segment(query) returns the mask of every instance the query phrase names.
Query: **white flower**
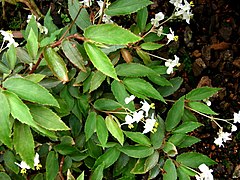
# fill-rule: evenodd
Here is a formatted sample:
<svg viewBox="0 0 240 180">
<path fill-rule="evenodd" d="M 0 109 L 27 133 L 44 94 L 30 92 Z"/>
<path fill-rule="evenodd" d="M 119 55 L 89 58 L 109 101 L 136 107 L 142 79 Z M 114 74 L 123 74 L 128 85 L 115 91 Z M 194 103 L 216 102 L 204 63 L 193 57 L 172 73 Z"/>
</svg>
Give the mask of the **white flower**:
<svg viewBox="0 0 240 180">
<path fill-rule="evenodd" d="M 92 4 L 92 0 L 84 0 L 79 2 L 85 6 L 90 7 Z"/>
<path fill-rule="evenodd" d="M 170 0 L 169 2 L 175 6 L 176 8 L 180 8 L 178 7 L 182 5 L 182 0 Z"/>
<path fill-rule="evenodd" d="M 111 20 L 111 16 L 104 14 L 102 20 L 104 23 L 108 24 L 112 24 L 114 22 Z"/>
<path fill-rule="evenodd" d="M 209 98 L 205 99 L 203 99 L 203 103 L 204 102 L 208 105 L 206 106 L 211 106 L 211 100 L 210 102 Z"/>
<path fill-rule="evenodd" d="M 42 33 L 47 34 L 48 33 L 48 29 L 44 26 L 43 26 L 38 22 L 37 21 L 36 16 L 32 15 L 28 15 L 27 23 L 29 23 L 31 18 L 34 17 L 35 21 L 36 20 L 38 28 L 41 34 Z"/>
<path fill-rule="evenodd" d="M 120 125 L 122 125 L 127 124 L 130 129 L 134 127 L 133 126 L 132 124 L 135 122 L 137 122 L 137 123 L 144 117 L 143 114 L 145 112 L 141 111 L 137 112 L 135 111 L 132 116 L 128 114 L 125 116 L 125 122 Z"/>
<path fill-rule="evenodd" d="M 3 38 L 3 42 L 1 47 L 0 50 L 1 51 L 6 48 L 9 47 L 10 47 L 11 44 L 13 44 L 15 48 L 16 47 L 19 45 L 17 42 L 15 42 L 14 38 L 13 40 L 13 35 L 11 31 L 8 31 L 0 30 L 1 35 L 2 33 Z M 3 46 L 6 40 L 7 42 L 8 40 L 8 43 L 6 47 L 4 49 Z"/>
<path fill-rule="evenodd" d="M 125 103 L 128 104 L 135 99 L 135 96 L 133 95 L 129 96 L 131 97 L 126 97 L 125 99 Z"/>
<path fill-rule="evenodd" d="M 210 168 L 204 164 L 202 164 L 198 167 L 201 172 L 199 175 L 195 175 L 195 178 L 198 180 L 213 180 L 213 176 L 212 174 L 213 170 L 212 169 L 208 169 Z"/>
<path fill-rule="evenodd" d="M 167 35 L 168 42 L 166 43 L 167 45 L 170 41 L 175 40 L 174 32 L 170 27 L 170 33 L 168 34 Z"/>
<path fill-rule="evenodd" d="M 182 16 L 183 20 L 187 20 L 186 21 L 189 25 L 190 21 L 190 19 L 193 15 L 191 11 L 190 12 L 191 8 L 191 4 L 190 4 L 185 0 L 184 0 L 184 6 L 181 1 L 181 3 L 177 3 L 176 10 L 175 14 L 173 15 L 178 16 Z"/>
<path fill-rule="evenodd" d="M 154 114 L 153 112 L 151 119 L 147 118 L 149 119 L 146 119 L 146 122 L 145 122 L 143 134 L 150 132 L 153 132 L 154 128 L 156 125 L 156 120 L 154 118 Z"/>
<path fill-rule="evenodd" d="M 163 31 L 163 26 L 159 26 L 161 27 L 157 30 L 157 36 L 161 37 L 160 36 L 162 35 Z"/>
<path fill-rule="evenodd" d="M 145 110 L 145 117 L 149 116 L 148 115 L 148 113 L 151 108 L 154 109 L 155 109 L 154 104 L 153 102 L 151 105 L 149 104 L 144 100 L 144 101 L 139 102 L 143 105 L 142 106 L 141 108 L 144 112 Z"/>
<path fill-rule="evenodd" d="M 234 112 L 234 123 L 240 123 L 240 111 L 237 113 Z"/>
<path fill-rule="evenodd" d="M 232 139 L 229 137 L 231 134 L 232 133 L 225 132 L 224 133 L 222 128 L 220 128 L 218 133 L 216 134 L 218 134 L 218 138 L 215 139 L 214 143 L 220 147 L 223 146 L 224 148 L 223 142 L 227 142 L 225 141 L 230 140 Z"/>
<path fill-rule="evenodd" d="M 233 125 L 232 126 L 231 130 L 232 132 L 237 131 L 237 126 Z"/>
<path fill-rule="evenodd" d="M 160 25 L 159 22 L 160 21 L 164 19 L 164 14 L 162 12 L 158 12 L 160 13 L 155 14 L 155 18 L 152 18 L 151 20 L 151 24 L 156 27 L 158 27 Z"/>
<path fill-rule="evenodd" d="M 179 64 L 180 66 L 179 59 L 175 54 L 174 57 L 175 59 L 174 60 L 170 59 L 169 59 L 165 62 L 165 66 L 168 67 L 167 72 L 165 73 L 169 74 L 173 73 L 173 69 L 176 65 L 178 68 Z"/>
<path fill-rule="evenodd" d="M 144 114 L 143 116 L 144 111 L 140 111 L 136 112 L 136 110 L 133 114 L 133 117 L 134 121 L 138 123 L 143 117 L 144 119 Z"/>
</svg>

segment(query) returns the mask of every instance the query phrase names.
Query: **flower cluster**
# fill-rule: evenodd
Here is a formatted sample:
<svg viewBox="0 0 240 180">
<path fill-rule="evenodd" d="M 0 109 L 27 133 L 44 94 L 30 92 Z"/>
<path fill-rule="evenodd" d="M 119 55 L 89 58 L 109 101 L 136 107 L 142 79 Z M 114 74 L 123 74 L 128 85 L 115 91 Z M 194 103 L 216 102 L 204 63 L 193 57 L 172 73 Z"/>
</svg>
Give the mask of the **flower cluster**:
<svg viewBox="0 0 240 180">
<path fill-rule="evenodd" d="M 158 125 L 157 121 L 154 118 L 154 113 L 151 114 L 151 118 L 149 118 L 149 111 L 150 109 L 154 109 L 154 103 L 150 104 L 144 100 L 144 101 L 139 102 L 143 105 L 142 106 L 139 110 L 132 112 L 131 112 L 125 116 L 125 122 L 120 125 L 124 125 L 127 124 L 130 129 L 134 127 L 133 124 L 134 123 L 139 123 L 140 121 L 144 123 L 144 129 L 143 134 L 150 132 L 156 132 L 156 129 Z M 132 95 L 130 97 L 126 97 L 125 99 L 125 103 L 127 104 L 134 100 L 136 96 Z"/>
<path fill-rule="evenodd" d="M 16 47 L 19 45 L 17 42 L 16 43 L 13 37 L 13 35 L 11 31 L 8 31 L 0 30 L 0 34 L 1 33 L 3 37 L 3 41 L 0 49 L 0 52 L 9 47 L 13 44 L 15 48 Z M 7 45 L 3 48 L 4 45 L 6 41 L 8 41 Z"/>
<path fill-rule="evenodd" d="M 21 173 L 24 174 L 26 173 L 27 169 L 30 169 L 30 167 L 25 161 L 21 161 L 21 163 L 20 164 L 16 162 L 14 163 L 21 168 Z M 36 167 L 36 170 L 41 170 L 39 169 L 43 166 L 40 164 L 39 156 L 38 152 L 37 154 L 36 152 L 34 159 L 34 167 Z"/>
<path fill-rule="evenodd" d="M 173 73 L 173 69 L 175 66 L 178 67 L 180 66 L 179 60 L 179 56 L 178 58 L 175 54 L 174 57 L 175 59 L 174 60 L 170 59 L 166 60 L 165 65 L 167 68 L 168 66 L 167 73 L 168 74 L 169 74 Z"/>
<path fill-rule="evenodd" d="M 204 164 L 202 164 L 198 167 L 201 172 L 202 173 L 198 173 L 198 175 L 195 175 L 195 178 L 198 180 L 213 180 L 213 176 L 212 174 L 213 170 L 208 168 L 209 167 Z"/>
<path fill-rule="evenodd" d="M 190 19 L 193 15 L 191 11 L 191 6 L 193 6 L 193 2 L 188 3 L 188 1 L 186 0 L 170 0 L 169 2 L 175 6 L 175 11 L 174 15 L 177 17 L 181 16 L 184 21 L 185 19 L 187 23 L 190 24 Z"/>
</svg>

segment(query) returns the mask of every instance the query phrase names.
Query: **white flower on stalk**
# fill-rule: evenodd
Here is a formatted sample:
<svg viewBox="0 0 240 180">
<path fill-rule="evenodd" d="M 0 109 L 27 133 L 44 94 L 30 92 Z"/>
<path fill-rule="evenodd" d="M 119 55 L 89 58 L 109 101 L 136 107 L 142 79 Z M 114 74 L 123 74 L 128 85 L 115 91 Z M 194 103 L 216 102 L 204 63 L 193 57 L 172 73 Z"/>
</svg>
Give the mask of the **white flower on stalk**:
<svg viewBox="0 0 240 180">
<path fill-rule="evenodd" d="M 230 140 L 232 139 L 228 136 L 231 136 L 231 133 L 225 132 L 224 133 L 222 128 L 220 128 L 218 133 L 216 134 L 218 134 L 218 138 L 215 139 L 214 143 L 220 147 L 223 146 L 224 148 L 223 142 L 227 142 L 225 141 Z"/>
<path fill-rule="evenodd" d="M 28 23 L 29 23 L 31 18 L 34 17 L 35 21 L 36 20 L 38 28 L 41 34 L 42 33 L 47 34 L 48 33 L 48 29 L 46 27 L 42 25 L 38 22 L 37 21 L 36 16 L 32 15 L 28 15 L 27 22 Z"/>
<path fill-rule="evenodd" d="M 175 54 L 174 57 L 175 59 L 174 60 L 170 59 L 169 59 L 165 62 L 165 66 L 168 67 L 167 72 L 165 73 L 169 74 L 173 73 L 173 69 L 175 66 L 179 67 L 180 65 L 179 60 L 179 56 L 178 58 Z"/>
<path fill-rule="evenodd" d="M 0 49 L 0 52 L 6 48 L 10 47 L 11 44 L 13 44 L 15 48 L 16 47 L 19 45 L 17 42 L 16 43 L 13 37 L 13 35 L 11 31 L 8 31 L 0 30 L 0 34 L 1 33 L 3 37 L 3 41 Z M 6 41 L 8 41 L 8 45 L 7 43 L 6 47 L 3 48 L 3 46 Z"/>
<path fill-rule="evenodd" d="M 21 161 L 21 163 L 20 164 L 16 162 L 14 163 L 21 168 L 21 169 L 20 173 L 25 174 L 28 168 L 29 170 L 30 168 L 30 167 L 25 161 Z M 34 167 L 36 167 L 36 170 L 41 170 L 39 169 L 43 166 L 40 164 L 39 156 L 38 152 L 37 154 L 36 152 L 34 159 Z"/>
<path fill-rule="evenodd" d="M 137 111 L 135 111 L 132 116 L 128 114 L 125 116 L 125 122 L 120 125 L 122 125 L 127 124 L 130 129 L 133 128 L 133 123 L 136 122 L 138 123 L 144 116 L 143 115 L 143 111 L 135 112 Z"/>
<path fill-rule="evenodd" d="M 154 119 L 154 112 L 151 117 L 151 120 L 150 118 L 146 119 L 144 127 L 144 131 L 142 133 L 144 134 L 150 132 L 154 132 L 152 133 L 156 132 L 156 128 L 158 125 L 157 121 Z"/>
<path fill-rule="evenodd" d="M 155 109 L 155 104 L 154 103 L 150 104 L 148 104 L 145 100 L 140 102 L 142 105 L 141 109 L 144 111 L 145 111 L 145 117 L 148 117 L 149 110 L 152 108 L 153 109 Z"/>
<path fill-rule="evenodd" d="M 157 30 L 157 36 L 159 36 L 160 37 L 163 33 L 163 26 L 159 26 L 161 27 Z"/>
<path fill-rule="evenodd" d="M 133 117 L 134 121 L 138 123 L 140 120 L 144 118 L 144 114 L 143 116 L 144 112 L 145 111 L 140 111 L 142 110 L 138 111 L 139 112 L 135 111 L 133 114 Z"/>
<path fill-rule="evenodd" d="M 104 14 L 102 18 L 102 21 L 106 24 L 113 24 L 113 21 L 111 20 L 111 16 Z"/>
<path fill-rule="evenodd" d="M 175 40 L 176 40 L 176 35 L 175 37 L 174 32 L 170 27 L 169 31 L 170 29 L 170 33 L 168 34 L 167 35 L 168 42 L 166 43 L 167 45 L 170 41 Z"/>
<path fill-rule="evenodd" d="M 231 130 L 232 132 L 237 131 L 237 126 L 236 125 L 232 125 Z"/>
<path fill-rule="evenodd" d="M 240 111 L 237 113 L 234 112 L 234 123 L 240 123 Z"/>
<path fill-rule="evenodd" d="M 182 0 L 181 1 L 181 3 L 177 2 L 175 2 L 177 6 L 174 7 L 176 7 L 176 11 L 174 15 L 177 16 L 182 16 L 182 18 L 184 21 L 185 19 L 188 24 L 190 23 L 190 19 L 193 15 L 191 11 L 190 12 L 192 4 L 192 3 L 193 2 L 189 3 L 185 0 L 184 1 L 184 5 L 182 4 Z"/>
<path fill-rule="evenodd" d="M 209 98 L 205 99 L 203 99 L 203 103 L 204 102 L 208 105 L 206 106 L 211 106 L 211 100 L 210 102 Z"/>
<path fill-rule="evenodd" d="M 155 14 L 155 18 L 152 18 L 151 20 L 151 24 L 156 27 L 158 27 L 160 25 L 159 22 L 160 21 L 164 19 L 164 14 L 162 12 L 158 12 L 160 13 Z"/>
<path fill-rule="evenodd" d="M 92 0 L 84 0 L 79 2 L 85 6 L 89 7 L 92 6 Z"/>
<path fill-rule="evenodd" d="M 131 97 L 126 97 L 125 99 L 125 103 L 128 104 L 135 99 L 135 96 L 133 95 L 129 96 Z"/>
<path fill-rule="evenodd" d="M 182 4 L 182 0 L 171 0 L 168 2 L 172 4 L 177 8 L 179 8 Z"/>
<path fill-rule="evenodd" d="M 195 178 L 198 180 L 213 180 L 213 176 L 212 174 L 213 170 L 212 169 L 208 169 L 210 168 L 204 164 L 202 164 L 198 167 L 201 172 L 201 173 L 198 174 L 200 175 L 195 175 Z"/>
</svg>

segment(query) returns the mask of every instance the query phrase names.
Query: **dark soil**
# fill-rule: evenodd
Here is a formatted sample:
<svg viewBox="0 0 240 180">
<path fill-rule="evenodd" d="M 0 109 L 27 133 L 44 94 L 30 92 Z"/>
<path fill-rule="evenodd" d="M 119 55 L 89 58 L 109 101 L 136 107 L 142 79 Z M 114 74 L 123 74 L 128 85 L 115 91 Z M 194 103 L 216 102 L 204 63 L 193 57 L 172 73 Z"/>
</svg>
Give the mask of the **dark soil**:
<svg viewBox="0 0 240 180">
<path fill-rule="evenodd" d="M 233 118 L 233 113 L 240 111 L 240 13 L 240 1 L 224 0 L 194 0 L 194 5 L 193 10 L 194 16 L 189 25 L 183 22 L 169 24 L 179 37 L 179 44 L 173 42 L 168 47 L 169 53 L 174 52 L 181 58 L 182 66 L 175 76 L 180 76 L 184 78 L 184 83 L 178 92 L 185 94 L 194 88 L 208 85 L 209 86 L 222 88 L 218 95 L 211 98 L 212 103 L 211 107 L 214 111 L 219 112 L 219 117 L 226 118 Z M 232 140 L 225 143 L 225 146 L 220 148 L 213 143 L 214 139 L 217 135 L 218 129 L 215 124 L 206 119 L 199 117 L 205 125 L 197 131 L 195 135 L 203 140 L 196 144 L 193 149 L 210 157 L 219 163 L 211 168 L 214 170 L 214 178 L 220 180 L 233 179 L 234 170 L 240 169 L 240 134 L 239 130 L 233 133 Z M 5 9 L 5 17 L 1 16 L 0 29 L 9 30 L 7 29 L 17 30 L 24 29 L 26 22 L 26 18 L 29 13 L 29 11 L 23 9 L 24 5 L 20 4 L 14 5 L 6 4 Z M 46 14 L 47 10 L 51 7 L 51 13 L 56 25 L 60 26 L 64 25 L 63 18 L 58 12 L 67 13 L 67 1 L 61 0 L 35 0 L 42 14 Z M 170 15 L 172 7 L 167 0 L 151 0 L 155 3 L 149 9 L 149 17 L 154 16 L 154 14 L 160 11 Z M 231 127 L 229 127 L 224 124 L 220 123 L 226 131 L 230 132 Z M 0 11 L 1 15 L 4 15 L 1 9 Z M 172 50 L 177 48 L 177 52 Z M 239 123 L 238 128 L 240 129 Z"/>
</svg>

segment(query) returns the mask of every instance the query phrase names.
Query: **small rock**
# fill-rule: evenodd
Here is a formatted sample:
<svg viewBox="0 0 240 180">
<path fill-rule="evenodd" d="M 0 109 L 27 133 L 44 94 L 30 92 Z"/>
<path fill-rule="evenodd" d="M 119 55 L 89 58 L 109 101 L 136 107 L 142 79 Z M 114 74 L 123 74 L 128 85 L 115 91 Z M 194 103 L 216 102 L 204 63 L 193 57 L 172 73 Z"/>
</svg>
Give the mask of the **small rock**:
<svg viewBox="0 0 240 180">
<path fill-rule="evenodd" d="M 192 56 L 196 58 L 202 57 L 201 56 L 202 54 L 198 51 L 200 50 L 195 50 L 194 52 L 193 50 Z"/>
<path fill-rule="evenodd" d="M 237 58 L 239 59 L 235 59 L 233 62 L 233 65 L 239 68 L 240 68 L 240 58 Z"/>
</svg>

